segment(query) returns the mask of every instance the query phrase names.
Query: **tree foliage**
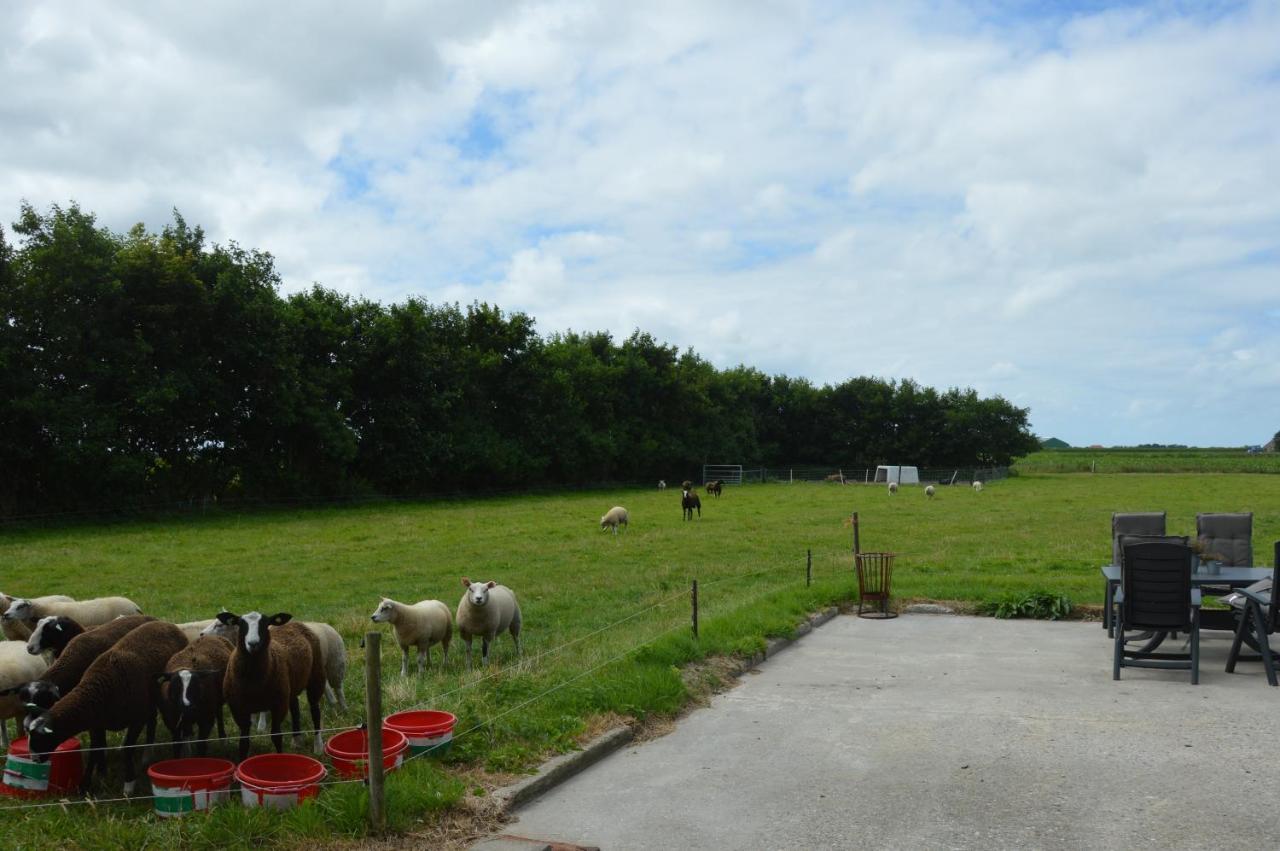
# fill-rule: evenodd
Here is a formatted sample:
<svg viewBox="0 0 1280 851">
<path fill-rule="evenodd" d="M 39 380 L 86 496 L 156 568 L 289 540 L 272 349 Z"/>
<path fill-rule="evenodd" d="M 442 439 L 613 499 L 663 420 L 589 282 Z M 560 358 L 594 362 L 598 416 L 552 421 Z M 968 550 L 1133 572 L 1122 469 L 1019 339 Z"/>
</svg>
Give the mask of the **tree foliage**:
<svg viewBox="0 0 1280 851">
<path fill-rule="evenodd" d="M 873 464 L 907 459 L 919 465 L 1003 464 L 1038 447 L 1028 429 L 1027 410 L 959 388 L 940 392 L 906 380 L 855 377 L 828 387 L 743 366 L 719 370 L 691 351 L 680 351 L 639 330 L 620 342 L 603 332 L 538 335 L 531 317 L 485 304 L 433 305 L 415 298 L 388 306 L 317 287 L 284 297 L 270 254 L 211 244 L 179 215 L 157 235 L 137 226 L 125 234 L 111 233 L 75 204 L 43 213 L 24 205 L 13 228 L 16 244 L 0 233 L 0 515 L 237 495 L 270 498 L 315 497 L 357 493 L 410 494 L 459 489 L 694 477 L 705 462 Z"/>
</svg>

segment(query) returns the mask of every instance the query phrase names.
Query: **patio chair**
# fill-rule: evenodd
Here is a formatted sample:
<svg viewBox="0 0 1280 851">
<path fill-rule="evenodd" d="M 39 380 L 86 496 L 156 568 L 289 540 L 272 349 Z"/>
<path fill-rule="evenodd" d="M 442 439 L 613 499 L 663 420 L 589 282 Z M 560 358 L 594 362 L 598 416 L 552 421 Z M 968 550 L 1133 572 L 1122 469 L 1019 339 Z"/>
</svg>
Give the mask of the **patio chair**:
<svg viewBox="0 0 1280 851">
<path fill-rule="evenodd" d="M 1199 626 L 1201 594 L 1191 584 L 1191 551 L 1188 546 L 1174 543 L 1153 542 L 1129 544 L 1123 550 L 1121 587 L 1116 594 L 1116 620 L 1113 661 L 1113 679 L 1119 680 L 1122 666 L 1167 669 L 1190 669 L 1192 685 L 1199 684 Z M 1126 649 L 1126 631 L 1141 631 L 1161 635 L 1172 632 L 1187 632 L 1190 639 L 1189 653 L 1163 653 L 1148 649 Z"/>
<path fill-rule="evenodd" d="M 1120 565 L 1122 561 L 1121 536 L 1129 535 L 1144 536 L 1162 536 L 1166 534 L 1166 512 L 1146 512 L 1142 513 L 1112 513 L 1111 534 L 1113 545 L 1112 565 Z"/>
<path fill-rule="evenodd" d="M 1253 566 L 1252 531 L 1252 513 L 1198 513 L 1197 518 L 1197 539 L 1202 551 L 1202 560 L 1207 556 L 1211 560 L 1221 561 L 1224 566 Z M 1220 597 L 1232 592 L 1229 586 L 1201 585 L 1202 593 L 1208 596 Z"/>
<path fill-rule="evenodd" d="M 1272 578 L 1234 592 L 1223 599 L 1235 610 L 1238 623 L 1236 635 L 1227 659 L 1226 672 L 1233 674 L 1238 661 L 1262 661 L 1269 685 L 1278 686 L 1277 668 L 1280 660 L 1269 646 L 1269 636 L 1280 628 L 1280 596 L 1273 590 L 1280 586 L 1280 540 L 1274 544 L 1274 566 Z M 1259 652 L 1259 656 L 1240 656 L 1242 644 L 1248 644 Z"/>
</svg>

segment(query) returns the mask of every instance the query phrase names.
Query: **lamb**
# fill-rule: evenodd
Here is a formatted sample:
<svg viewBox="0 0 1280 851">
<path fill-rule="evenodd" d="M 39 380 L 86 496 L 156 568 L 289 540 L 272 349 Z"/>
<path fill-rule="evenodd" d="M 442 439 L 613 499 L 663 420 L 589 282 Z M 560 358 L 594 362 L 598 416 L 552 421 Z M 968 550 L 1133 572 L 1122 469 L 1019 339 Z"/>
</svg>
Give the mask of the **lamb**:
<svg viewBox="0 0 1280 851">
<path fill-rule="evenodd" d="M 219 737 L 225 737 L 222 688 L 223 680 L 233 648 L 229 641 L 219 636 L 208 635 L 200 637 L 170 657 L 163 672 L 156 675 L 155 679 L 159 689 L 159 707 L 161 715 L 172 737 L 174 758 L 180 758 L 183 740 L 191 738 L 193 731 L 198 733 L 196 751 L 199 756 L 207 755 L 209 734 L 216 720 Z"/>
<path fill-rule="evenodd" d="M 85 628 L 73 619 L 65 616 L 47 616 L 39 620 L 26 643 L 27 652 L 32 655 L 37 655 L 47 651 L 51 652 L 54 659 L 58 657 L 72 639 L 85 632 Z"/>
<path fill-rule="evenodd" d="M 439 600 L 429 599 L 410 605 L 405 604 L 383 597 L 381 602 L 371 617 L 372 621 L 393 624 L 397 642 L 402 650 L 401 676 L 407 676 L 411 648 L 417 648 L 418 663 L 417 671 L 420 676 L 423 672 L 425 662 L 430 667 L 430 647 L 438 643 L 442 646 L 441 666 L 447 664 L 447 656 L 453 633 L 453 617 L 447 606 Z"/>
<path fill-rule="evenodd" d="M 517 658 L 521 652 L 519 635 L 522 627 L 522 616 L 516 596 L 508 587 L 491 582 L 473 582 L 464 577 L 461 584 L 467 589 L 458 605 L 456 615 L 458 633 L 466 643 L 466 668 L 471 669 L 472 638 L 478 636 L 482 638 L 482 663 L 488 665 L 490 644 L 504 631 L 509 631 L 515 643 Z"/>
<path fill-rule="evenodd" d="M 33 620 L 26 621 L 4 619 L 3 615 L 8 611 L 12 602 L 17 599 L 0 592 L 0 630 L 7 639 L 24 641 L 28 639 L 35 624 Z M 38 603 L 63 602 L 72 602 L 73 598 L 63 595 L 47 595 L 42 597 L 28 598 Z"/>
<path fill-rule="evenodd" d="M 117 596 L 92 599 L 85 601 L 59 601 L 43 603 L 23 598 L 15 598 L 2 617 L 7 620 L 36 620 L 51 615 L 60 615 L 73 618 L 86 629 L 106 623 L 120 616 L 140 614 L 142 610 L 136 604 L 124 597 Z"/>
<path fill-rule="evenodd" d="M 972 485 L 974 491 L 980 493 L 983 489 L 983 482 L 975 480 Z"/>
<path fill-rule="evenodd" d="M 701 514 L 701 506 L 700 499 L 697 494 L 693 492 L 691 488 L 686 488 L 682 493 L 682 512 L 684 520 L 692 520 L 695 508 L 700 519 Z"/>
<path fill-rule="evenodd" d="M 119 618 L 107 624 L 87 630 L 72 639 L 40 678 L 23 684 L 15 690 L 21 702 L 29 711 L 24 726 L 28 727 L 43 711 L 47 710 L 77 685 L 85 672 L 94 661 L 109 650 L 129 632 L 156 619 L 148 616 L 137 615 Z"/>
<path fill-rule="evenodd" d="M 682 491 L 688 491 L 692 489 L 693 485 L 691 480 L 684 480 L 681 485 Z"/>
<path fill-rule="evenodd" d="M 306 691 L 314 732 L 316 753 L 322 753 L 321 728 L 321 700 L 325 687 L 325 674 L 320 658 L 320 645 L 316 636 L 286 613 L 265 616 L 258 612 L 249 612 L 242 616 L 224 611 L 217 616 L 220 623 L 237 627 L 237 639 L 223 679 L 223 695 L 240 730 L 239 757 L 243 761 L 248 756 L 251 715 L 256 712 L 271 712 L 271 737 L 277 753 L 283 752 L 282 724 L 287 710 L 291 715 L 295 744 L 301 737 L 299 695 Z"/>
<path fill-rule="evenodd" d="M 721 495 L 724 483 L 723 479 L 718 479 L 707 483 L 706 487 L 708 495 L 712 495 L 718 498 Z"/>
<path fill-rule="evenodd" d="M 153 620 L 130 631 L 90 665 L 77 685 L 49 709 L 37 717 L 29 726 L 29 746 L 33 760 L 43 761 L 66 739 L 88 730 L 91 744 L 82 789 L 89 790 L 95 767 L 105 768 L 106 731 L 125 729 L 125 737 L 121 749 L 125 795 L 132 795 L 136 784 L 134 747 L 144 727 L 148 730 L 148 742 L 154 742 L 156 711 L 152 685 L 156 675 L 162 672 L 169 658 L 188 644 L 185 635 L 174 624 Z"/>
<path fill-rule="evenodd" d="M 927 498 L 932 499 L 935 494 L 935 487 L 932 485 L 930 485 L 925 488 L 924 492 Z"/>
<path fill-rule="evenodd" d="M 600 520 L 601 532 L 610 527 L 615 535 L 617 534 L 619 525 L 628 527 L 629 517 L 628 510 L 620 506 L 614 506 Z"/>
<path fill-rule="evenodd" d="M 199 636 L 209 634 L 208 628 L 217 623 L 216 619 L 203 619 L 205 620 L 191 621 L 177 624 L 187 637 L 190 642 L 194 642 Z M 228 638 L 225 635 L 220 637 Z"/>
<path fill-rule="evenodd" d="M 41 656 L 28 654 L 24 645 L 17 641 L 2 641 L 0 645 L 0 745 L 7 749 L 9 745 L 8 723 L 10 718 L 17 720 L 21 719 L 25 712 L 23 703 L 17 691 L 21 685 L 37 679 L 45 672 L 48 662 Z"/>
<path fill-rule="evenodd" d="M 658 488 L 660 491 L 665 490 L 667 486 L 665 480 L 660 479 L 658 483 Z"/>
<path fill-rule="evenodd" d="M 898 493 L 899 487 L 898 482 L 890 482 L 888 485 L 888 491 L 890 495 L 894 495 Z"/>
<path fill-rule="evenodd" d="M 319 642 L 321 663 L 326 677 L 325 698 L 331 705 L 336 704 L 341 711 L 346 711 L 344 684 L 347 664 L 346 648 L 341 636 L 333 626 L 322 622 L 302 622 L 303 626 L 312 632 Z M 207 621 L 179 625 L 185 631 L 199 624 L 206 624 L 197 634 L 219 636 L 234 644 L 238 630 L 214 619 Z M 266 729 L 266 714 L 261 714 L 258 726 L 260 731 Z"/>
</svg>

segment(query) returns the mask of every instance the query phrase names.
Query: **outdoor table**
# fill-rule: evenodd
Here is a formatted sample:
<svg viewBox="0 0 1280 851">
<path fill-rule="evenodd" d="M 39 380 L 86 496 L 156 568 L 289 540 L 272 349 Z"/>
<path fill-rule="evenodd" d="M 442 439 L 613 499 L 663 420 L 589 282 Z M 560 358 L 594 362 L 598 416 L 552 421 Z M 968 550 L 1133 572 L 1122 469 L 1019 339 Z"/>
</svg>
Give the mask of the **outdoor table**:
<svg viewBox="0 0 1280 851">
<path fill-rule="evenodd" d="M 1233 588 L 1247 587 L 1255 582 L 1272 577 L 1273 569 L 1269 567 L 1236 567 L 1222 566 L 1217 573 L 1210 573 L 1202 568 L 1192 572 L 1191 577 L 1192 587 L 1199 587 L 1204 585 L 1227 586 Z M 1112 614 L 1115 590 L 1121 584 L 1121 568 L 1117 565 L 1106 565 L 1100 568 L 1105 581 L 1105 594 L 1103 626 L 1107 631 L 1108 637 L 1113 637 Z"/>
</svg>

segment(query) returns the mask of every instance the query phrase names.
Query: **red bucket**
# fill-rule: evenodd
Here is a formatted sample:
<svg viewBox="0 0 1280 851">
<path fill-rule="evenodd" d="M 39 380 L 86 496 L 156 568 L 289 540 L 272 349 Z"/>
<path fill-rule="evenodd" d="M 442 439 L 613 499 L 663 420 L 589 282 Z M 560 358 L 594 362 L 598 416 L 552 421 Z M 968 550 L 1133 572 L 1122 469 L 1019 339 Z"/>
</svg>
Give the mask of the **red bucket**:
<svg viewBox="0 0 1280 851">
<path fill-rule="evenodd" d="M 329 739 L 325 746 L 325 750 L 339 776 L 346 778 L 365 778 L 368 772 L 368 739 L 367 730 L 361 728 L 340 733 Z M 382 731 L 383 758 L 384 772 L 391 772 L 402 764 L 409 743 L 404 734 L 387 726 Z"/>
<path fill-rule="evenodd" d="M 448 712 L 432 710 L 410 710 L 396 713 L 387 717 L 384 723 L 386 728 L 397 730 L 405 735 L 408 740 L 410 754 L 414 756 L 424 753 L 437 757 L 446 754 L 451 748 L 453 733 L 457 720 L 456 716 Z"/>
<path fill-rule="evenodd" d="M 79 789 L 83 776 L 83 764 L 79 738 L 70 738 L 62 742 L 45 762 L 36 762 L 31 758 L 27 738 L 23 737 L 12 742 L 7 755 L 3 770 L 3 782 L 0 786 L 0 793 L 22 798 L 38 798 L 50 795 L 71 793 Z"/>
<path fill-rule="evenodd" d="M 279 753 L 268 753 L 248 758 L 239 764 L 234 775 L 241 785 L 242 801 L 246 807 L 263 806 L 279 809 L 288 809 L 307 799 L 319 795 L 319 783 L 327 773 L 323 764 L 311 757 L 299 754 Z"/>
<path fill-rule="evenodd" d="M 235 770 L 235 764 L 225 759 L 209 758 L 185 758 L 161 761 L 148 767 L 148 775 L 151 780 L 156 814 L 162 817 L 181 816 L 191 812 L 208 810 L 214 804 L 224 802 L 229 798 L 231 781 Z"/>
</svg>

